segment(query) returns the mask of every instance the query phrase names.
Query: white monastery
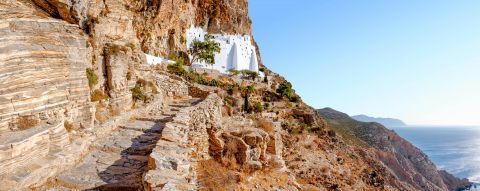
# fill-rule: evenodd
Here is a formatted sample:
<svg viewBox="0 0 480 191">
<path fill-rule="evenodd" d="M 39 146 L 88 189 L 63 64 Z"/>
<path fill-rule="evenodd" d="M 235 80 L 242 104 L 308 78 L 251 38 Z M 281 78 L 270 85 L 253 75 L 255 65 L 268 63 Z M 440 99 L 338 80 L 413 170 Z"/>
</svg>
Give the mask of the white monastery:
<svg viewBox="0 0 480 191">
<path fill-rule="evenodd" d="M 202 62 L 196 62 L 192 63 L 192 68 L 200 68 L 213 69 L 217 70 L 222 73 L 228 73 L 228 70 L 232 69 L 237 70 L 250 70 L 259 73 L 262 78 L 264 73 L 259 72 L 258 60 L 257 59 L 256 48 L 252 45 L 251 41 L 251 37 L 247 35 L 231 35 L 213 34 L 212 36 L 214 41 L 219 42 L 221 51 L 215 55 L 215 63 L 212 65 Z M 191 45 L 195 40 L 202 41 L 207 33 L 200 28 L 192 26 L 186 33 L 186 45 L 188 50 Z"/>
<path fill-rule="evenodd" d="M 237 70 L 248 70 L 256 72 L 263 78 L 264 74 L 259 71 L 256 49 L 251 42 L 251 37 L 247 35 L 232 35 L 212 34 L 213 40 L 220 44 L 220 52 L 215 55 L 215 62 L 213 65 L 202 62 L 196 62 L 192 63 L 192 68 L 198 68 L 213 69 L 223 73 L 228 73 L 228 70 L 232 69 Z M 202 28 L 192 27 L 186 31 L 186 45 L 188 50 L 192 43 L 197 40 L 202 42 L 207 34 Z M 147 59 L 147 63 L 151 65 L 166 63 L 170 64 L 175 62 L 161 57 L 152 56 L 154 55 L 145 54 Z"/>
</svg>

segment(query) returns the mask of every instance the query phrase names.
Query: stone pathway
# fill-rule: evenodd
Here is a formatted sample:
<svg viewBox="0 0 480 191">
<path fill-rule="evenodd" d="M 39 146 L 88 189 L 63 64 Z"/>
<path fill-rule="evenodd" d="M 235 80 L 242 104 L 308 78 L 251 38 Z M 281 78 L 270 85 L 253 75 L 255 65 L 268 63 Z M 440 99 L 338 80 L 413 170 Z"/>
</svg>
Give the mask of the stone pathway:
<svg viewBox="0 0 480 191">
<path fill-rule="evenodd" d="M 180 99 L 172 101 L 166 108 L 160 108 L 154 109 L 145 114 L 120 126 L 105 137 L 99 139 L 94 145 L 90 154 L 85 157 L 81 163 L 74 168 L 63 172 L 52 179 L 49 186 L 44 189 L 53 190 L 149 190 L 148 186 L 143 181 L 144 174 L 149 170 L 154 168 L 154 162 L 149 156 L 159 140 L 165 123 L 169 122 L 181 108 L 188 107 L 195 103 L 199 99 Z"/>
</svg>

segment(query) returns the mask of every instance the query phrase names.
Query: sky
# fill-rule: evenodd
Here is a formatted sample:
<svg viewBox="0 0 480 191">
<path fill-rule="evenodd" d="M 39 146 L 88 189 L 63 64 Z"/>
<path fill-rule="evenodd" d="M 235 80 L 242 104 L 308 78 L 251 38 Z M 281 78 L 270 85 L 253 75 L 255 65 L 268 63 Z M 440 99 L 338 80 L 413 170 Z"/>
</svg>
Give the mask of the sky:
<svg viewBox="0 0 480 191">
<path fill-rule="evenodd" d="M 249 0 L 249 11 L 253 24 L 253 35 L 259 45 L 263 63 L 270 69 L 280 74 L 292 83 L 294 88 L 306 103 L 316 108 L 330 107 L 351 115 L 362 114 L 378 117 L 392 117 L 401 119 L 409 124 L 420 125 L 480 125 L 480 0 L 361 0 Z"/>
</svg>

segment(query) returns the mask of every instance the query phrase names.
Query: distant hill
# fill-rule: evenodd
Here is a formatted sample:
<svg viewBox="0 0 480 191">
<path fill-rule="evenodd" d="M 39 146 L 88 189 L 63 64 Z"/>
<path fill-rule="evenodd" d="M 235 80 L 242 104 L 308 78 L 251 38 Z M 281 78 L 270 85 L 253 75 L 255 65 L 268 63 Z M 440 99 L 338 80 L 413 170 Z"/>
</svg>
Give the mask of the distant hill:
<svg viewBox="0 0 480 191">
<path fill-rule="evenodd" d="M 352 116 L 352 118 L 358 121 L 365 122 L 376 122 L 381 124 L 387 127 L 397 127 L 406 126 L 406 124 L 402 121 L 398 119 L 390 118 L 380 118 L 372 117 L 364 115 L 355 115 L 357 116 Z"/>
</svg>

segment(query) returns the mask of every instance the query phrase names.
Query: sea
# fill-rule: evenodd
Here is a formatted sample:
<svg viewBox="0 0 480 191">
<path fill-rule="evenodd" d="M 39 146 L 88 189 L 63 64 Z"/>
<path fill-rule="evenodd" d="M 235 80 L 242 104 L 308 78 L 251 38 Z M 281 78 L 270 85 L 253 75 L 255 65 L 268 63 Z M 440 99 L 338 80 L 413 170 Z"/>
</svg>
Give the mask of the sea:
<svg viewBox="0 0 480 191">
<path fill-rule="evenodd" d="M 440 169 L 445 170 L 459 178 L 468 178 L 471 182 L 475 183 L 476 189 L 473 186 L 471 190 L 480 190 L 480 127 L 456 127 L 452 126 L 448 127 L 422 126 L 408 126 L 404 127 L 391 127 L 397 134 L 409 141 L 414 145 L 422 150 L 435 164 Z"/>
</svg>

